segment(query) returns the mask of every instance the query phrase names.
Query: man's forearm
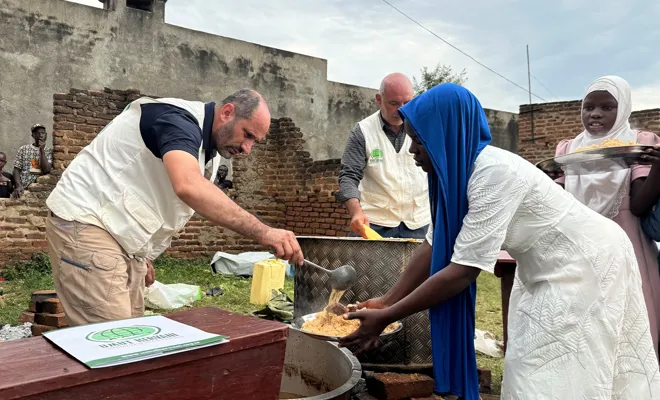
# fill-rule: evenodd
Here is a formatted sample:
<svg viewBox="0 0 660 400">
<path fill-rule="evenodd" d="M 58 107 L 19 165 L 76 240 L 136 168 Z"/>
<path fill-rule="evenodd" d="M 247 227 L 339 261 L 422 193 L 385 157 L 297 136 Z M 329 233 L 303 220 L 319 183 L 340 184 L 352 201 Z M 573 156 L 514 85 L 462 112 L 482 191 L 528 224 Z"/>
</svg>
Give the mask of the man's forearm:
<svg viewBox="0 0 660 400">
<path fill-rule="evenodd" d="M 14 167 L 13 174 L 15 182 L 17 187 L 22 187 L 22 184 L 20 176 L 20 171 L 18 168 Z"/>
<path fill-rule="evenodd" d="M 41 149 L 40 152 L 40 168 L 43 174 L 46 174 L 50 172 L 52 167 L 50 163 L 46 154 L 45 150 Z"/>
<path fill-rule="evenodd" d="M 384 296 L 385 303 L 389 306 L 393 305 L 405 297 L 421 285 L 429 278 L 432 252 L 432 247 L 426 241 L 415 250 L 408 264 L 393 287 Z"/>
<path fill-rule="evenodd" d="M 223 191 L 200 175 L 191 178 L 188 185 L 177 193 L 178 197 L 185 203 L 202 216 L 217 225 L 224 227 L 247 237 L 259 239 L 269 228 L 261 222 L 254 216 L 243 209 L 230 199 Z"/>
<path fill-rule="evenodd" d="M 631 188 L 630 205 L 630 209 L 633 214 L 638 217 L 641 218 L 645 217 L 653 208 L 656 205 L 658 197 L 660 197 L 660 189 L 658 183 L 660 180 L 660 171 L 654 166 L 647 178 L 639 178 L 632 182 Z"/>
<path fill-rule="evenodd" d="M 363 212 L 359 201 L 357 198 L 353 198 L 344 202 L 344 206 L 345 206 L 352 219 L 355 215 Z"/>
</svg>

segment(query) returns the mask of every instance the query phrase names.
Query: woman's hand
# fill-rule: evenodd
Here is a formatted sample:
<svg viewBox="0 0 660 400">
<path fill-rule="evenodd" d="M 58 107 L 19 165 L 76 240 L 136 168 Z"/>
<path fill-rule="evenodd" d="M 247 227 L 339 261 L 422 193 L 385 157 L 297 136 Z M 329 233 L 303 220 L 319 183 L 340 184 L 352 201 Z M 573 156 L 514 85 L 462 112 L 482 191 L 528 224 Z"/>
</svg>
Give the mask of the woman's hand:
<svg viewBox="0 0 660 400">
<path fill-rule="evenodd" d="M 641 157 L 641 164 L 648 165 L 658 168 L 660 168 L 660 145 L 655 145 L 652 149 L 647 149 Z"/>
<path fill-rule="evenodd" d="M 385 300 L 383 296 L 378 297 L 372 298 L 364 302 L 357 302 L 356 306 L 357 306 L 358 311 L 365 308 L 370 309 L 383 309 L 388 307 L 388 305 Z"/>
<path fill-rule="evenodd" d="M 379 337 L 383 330 L 393 321 L 390 321 L 385 310 L 371 309 L 364 309 L 359 311 L 346 314 L 344 318 L 349 320 L 356 319 L 360 320 L 360 327 L 353 333 L 340 339 L 339 344 L 340 347 L 346 347 L 362 345 L 361 349 L 355 353 L 357 354 L 374 349 L 379 346 Z"/>
</svg>

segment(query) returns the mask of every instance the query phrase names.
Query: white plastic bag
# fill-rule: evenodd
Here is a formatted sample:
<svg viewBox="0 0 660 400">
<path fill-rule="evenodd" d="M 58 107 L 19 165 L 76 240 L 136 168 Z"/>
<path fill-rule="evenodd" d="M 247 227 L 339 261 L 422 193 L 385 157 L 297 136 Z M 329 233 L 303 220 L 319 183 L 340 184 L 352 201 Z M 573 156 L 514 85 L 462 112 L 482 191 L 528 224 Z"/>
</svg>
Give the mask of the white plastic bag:
<svg viewBox="0 0 660 400">
<path fill-rule="evenodd" d="M 201 299 L 201 290 L 199 286 L 190 285 L 178 283 L 176 284 L 165 284 L 155 281 L 152 285 L 145 290 L 145 305 L 150 308 L 159 309 L 174 309 L 191 305 L 195 301 Z"/>
<path fill-rule="evenodd" d="M 502 358 L 504 355 L 501 346 L 503 346 L 503 343 L 496 340 L 493 334 L 487 331 L 482 331 L 478 329 L 475 329 L 475 339 L 474 337 L 475 350 L 480 352 L 491 357 L 498 358 Z"/>
</svg>

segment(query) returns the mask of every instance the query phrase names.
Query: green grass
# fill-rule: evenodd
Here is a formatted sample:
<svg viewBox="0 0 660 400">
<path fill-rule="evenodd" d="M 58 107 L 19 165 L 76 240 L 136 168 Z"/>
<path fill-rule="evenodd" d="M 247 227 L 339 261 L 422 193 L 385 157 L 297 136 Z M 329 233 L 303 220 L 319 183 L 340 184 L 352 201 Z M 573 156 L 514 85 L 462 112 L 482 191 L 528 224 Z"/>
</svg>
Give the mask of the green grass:
<svg viewBox="0 0 660 400">
<path fill-rule="evenodd" d="M 156 278 L 159 282 L 167 284 L 172 283 L 185 283 L 200 286 L 202 293 L 202 298 L 194 303 L 194 307 L 214 306 L 229 311 L 241 314 L 248 314 L 253 311 L 263 308 L 263 306 L 256 306 L 249 303 L 251 283 L 251 278 L 243 278 L 212 273 L 209 264 L 205 261 L 184 261 L 172 259 L 159 260 L 155 263 L 156 273 Z M 293 299 L 293 278 L 286 278 L 284 291 Z M 205 296 L 206 291 L 216 287 L 222 288 L 224 293 L 220 296 Z M 153 310 L 160 313 L 169 311 L 161 310 Z"/>
<path fill-rule="evenodd" d="M 501 297 L 500 280 L 492 274 L 486 273 L 481 273 L 478 279 L 477 284 L 476 327 L 483 331 L 488 331 L 495 335 L 498 340 L 503 340 L 502 309 L 501 304 Z M 494 358 L 478 353 L 477 354 L 477 363 L 480 368 L 491 370 L 492 388 L 493 393 L 499 394 L 501 385 L 503 369 L 503 358 Z"/>
<path fill-rule="evenodd" d="M 194 307 L 212 306 L 240 314 L 247 314 L 260 308 L 249 303 L 251 279 L 240 278 L 231 276 L 213 275 L 207 261 L 192 261 L 161 258 L 155 264 L 157 280 L 162 283 L 184 283 L 201 286 L 202 298 L 194 303 Z M 3 275 L 8 280 L 0 283 L 0 289 L 4 290 L 4 295 L 0 297 L 0 326 L 6 324 L 18 325 L 20 314 L 27 309 L 30 301 L 31 293 L 37 290 L 52 289 L 53 284 L 47 259 L 37 256 L 33 261 L 20 264 L 14 268 L 9 267 Z M 502 327 L 500 286 L 499 279 L 490 274 L 482 273 L 478 280 L 478 291 L 476 325 L 478 329 L 489 331 L 502 340 Z M 493 393 L 499 393 L 504 360 L 477 354 L 477 361 L 480 368 L 491 370 L 492 377 Z M 220 296 L 204 296 L 205 291 L 215 287 L 221 287 L 225 293 Z M 286 278 L 284 291 L 293 299 L 293 280 Z M 150 310 L 156 313 L 166 313 L 171 310 Z"/>
</svg>

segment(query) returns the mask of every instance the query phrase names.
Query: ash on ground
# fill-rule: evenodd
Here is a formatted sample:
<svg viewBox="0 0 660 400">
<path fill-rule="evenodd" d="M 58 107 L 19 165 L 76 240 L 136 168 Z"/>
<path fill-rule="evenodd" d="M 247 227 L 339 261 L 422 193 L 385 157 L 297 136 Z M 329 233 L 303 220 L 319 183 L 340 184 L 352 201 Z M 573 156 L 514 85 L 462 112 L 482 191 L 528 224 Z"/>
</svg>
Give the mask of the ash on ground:
<svg viewBox="0 0 660 400">
<path fill-rule="evenodd" d="M 4 325 L 0 330 L 0 342 L 7 341 L 16 340 L 31 337 L 31 323 L 27 322 L 23 324 L 16 326 Z"/>
</svg>

